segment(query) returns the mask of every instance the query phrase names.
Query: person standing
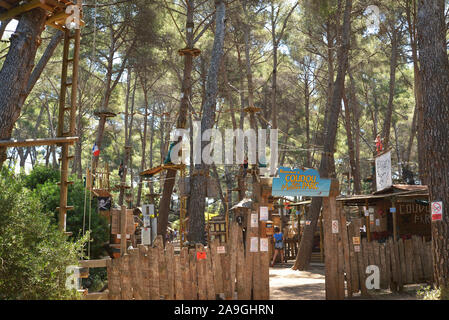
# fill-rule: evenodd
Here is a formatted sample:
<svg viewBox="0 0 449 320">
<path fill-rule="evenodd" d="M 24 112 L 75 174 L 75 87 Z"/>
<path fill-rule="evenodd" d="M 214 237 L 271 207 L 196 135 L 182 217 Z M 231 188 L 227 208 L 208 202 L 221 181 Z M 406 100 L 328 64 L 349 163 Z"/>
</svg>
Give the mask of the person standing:
<svg viewBox="0 0 449 320">
<path fill-rule="evenodd" d="M 280 253 L 281 257 L 281 261 L 284 262 L 284 254 L 283 250 L 284 244 L 284 237 L 282 231 L 281 233 L 279 227 L 275 227 L 274 229 L 275 233 L 273 236 L 275 241 L 274 248 L 275 249 L 272 262 L 271 265 L 273 267 L 278 253 Z"/>
</svg>

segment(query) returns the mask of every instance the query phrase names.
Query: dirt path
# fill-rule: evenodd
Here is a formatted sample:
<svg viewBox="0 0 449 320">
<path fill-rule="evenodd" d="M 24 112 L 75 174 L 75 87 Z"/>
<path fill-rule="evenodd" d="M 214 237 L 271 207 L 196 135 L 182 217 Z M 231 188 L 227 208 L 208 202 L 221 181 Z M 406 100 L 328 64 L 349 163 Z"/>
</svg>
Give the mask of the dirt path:
<svg viewBox="0 0 449 320">
<path fill-rule="evenodd" d="M 277 264 L 273 267 L 270 268 L 270 300 L 325 300 L 325 287 L 324 264 L 311 264 L 309 271 L 295 271 L 291 269 L 293 262 L 282 264 Z"/>
<path fill-rule="evenodd" d="M 311 263 L 310 267 L 308 271 L 295 271 L 290 268 L 293 266 L 293 261 L 289 261 L 289 263 L 277 264 L 273 267 L 270 267 L 270 300 L 325 300 L 325 271 L 324 264 L 315 263 Z M 372 291 L 369 297 L 361 297 L 360 294 L 356 294 L 351 298 L 345 298 L 349 300 L 417 300 L 416 292 L 421 285 L 406 285 L 402 293 L 393 293 L 388 290 L 380 290 Z"/>
</svg>

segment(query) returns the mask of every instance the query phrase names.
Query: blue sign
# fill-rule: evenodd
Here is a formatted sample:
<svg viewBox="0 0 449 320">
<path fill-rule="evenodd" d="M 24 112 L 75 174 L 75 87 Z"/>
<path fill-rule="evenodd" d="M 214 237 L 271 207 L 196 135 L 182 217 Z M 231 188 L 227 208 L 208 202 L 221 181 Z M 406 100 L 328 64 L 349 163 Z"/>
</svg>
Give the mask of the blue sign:
<svg viewBox="0 0 449 320">
<path fill-rule="evenodd" d="M 279 178 L 274 178 L 272 185 L 272 196 L 298 196 L 321 197 L 328 197 L 331 183 L 331 179 L 321 179 L 318 171 L 313 169 L 308 169 L 304 171 L 300 169 L 293 169 L 286 167 L 279 167 Z"/>
<path fill-rule="evenodd" d="M 390 213 L 395 213 L 396 212 L 396 208 L 395 207 L 391 207 L 393 208 L 390 208 Z"/>
</svg>

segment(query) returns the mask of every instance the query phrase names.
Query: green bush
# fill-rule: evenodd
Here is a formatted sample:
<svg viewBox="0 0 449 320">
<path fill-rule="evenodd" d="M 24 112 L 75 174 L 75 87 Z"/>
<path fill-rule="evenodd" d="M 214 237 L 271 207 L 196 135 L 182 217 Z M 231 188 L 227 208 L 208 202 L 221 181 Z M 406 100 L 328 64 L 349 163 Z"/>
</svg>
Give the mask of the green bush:
<svg viewBox="0 0 449 320">
<path fill-rule="evenodd" d="M 26 183 L 34 184 L 34 178 L 24 182 L 19 178 L 13 176 L 11 172 L 4 170 L 0 173 L 0 224 L 0 299 L 74 299 L 79 297 L 78 293 L 73 290 L 66 289 L 65 283 L 67 278 L 66 271 L 67 266 L 76 264 L 80 257 L 80 253 L 84 244 L 83 240 L 74 242 L 68 241 L 66 236 L 57 230 L 57 225 L 52 222 L 52 214 L 46 211 L 37 195 L 24 187 Z"/>
</svg>

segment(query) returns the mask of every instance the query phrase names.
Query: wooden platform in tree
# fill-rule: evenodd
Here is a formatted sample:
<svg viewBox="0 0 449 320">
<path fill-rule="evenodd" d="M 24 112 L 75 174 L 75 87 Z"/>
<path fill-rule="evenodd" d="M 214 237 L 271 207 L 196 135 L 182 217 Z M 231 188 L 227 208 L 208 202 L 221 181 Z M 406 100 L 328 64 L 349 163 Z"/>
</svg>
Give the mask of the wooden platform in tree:
<svg viewBox="0 0 449 320">
<path fill-rule="evenodd" d="M 68 0 L 32 0 L 28 1 L 14 0 L 0 0 L 0 21 L 19 17 L 22 14 L 37 8 L 41 8 L 47 12 L 47 18 L 46 25 L 62 30 L 66 29 L 65 28 L 66 19 L 73 13 L 66 13 L 66 8 L 74 3 Z M 84 26 L 84 22 L 81 19 L 80 24 Z"/>
<path fill-rule="evenodd" d="M 181 169 L 186 166 L 182 164 L 179 165 L 173 164 L 164 164 L 150 169 L 148 169 L 140 173 L 141 176 L 146 177 L 150 177 L 155 175 L 163 171 L 164 170 L 177 170 Z"/>
</svg>

